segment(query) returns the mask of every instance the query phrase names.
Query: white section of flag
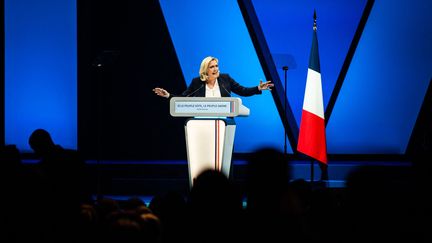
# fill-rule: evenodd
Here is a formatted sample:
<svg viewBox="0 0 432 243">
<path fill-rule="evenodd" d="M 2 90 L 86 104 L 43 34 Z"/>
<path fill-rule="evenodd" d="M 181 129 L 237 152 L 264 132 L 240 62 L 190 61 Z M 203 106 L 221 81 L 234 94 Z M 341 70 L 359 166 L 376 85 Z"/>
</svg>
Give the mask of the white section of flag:
<svg viewBox="0 0 432 243">
<path fill-rule="evenodd" d="M 314 114 L 324 119 L 323 98 L 322 91 L 321 74 L 309 68 L 308 70 L 306 86 L 303 106 L 303 110 L 305 110 Z"/>
</svg>

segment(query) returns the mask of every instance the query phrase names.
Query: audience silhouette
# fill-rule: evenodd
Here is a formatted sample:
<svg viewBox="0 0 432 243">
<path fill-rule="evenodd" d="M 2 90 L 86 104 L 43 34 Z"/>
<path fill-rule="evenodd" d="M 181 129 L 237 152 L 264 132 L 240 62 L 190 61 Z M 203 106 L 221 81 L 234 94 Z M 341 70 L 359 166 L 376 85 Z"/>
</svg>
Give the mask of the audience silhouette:
<svg viewBox="0 0 432 243">
<path fill-rule="evenodd" d="M 187 211 L 187 203 L 185 199 L 185 196 L 178 192 L 174 191 L 170 191 L 168 192 L 156 195 L 151 199 L 149 206 L 150 210 L 157 216 L 161 219 L 162 235 L 161 242 L 184 242 L 188 241 L 189 235 L 186 233 L 188 229 L 187 221 L 188 217 Z"/>
<path fill-rule="evenodd" d="M 431 208 L 427 194 L 426 178 L 418 178 L 421 174 L 417 168 L 408 166 L 361 166 L 351 172 L 347 178 L 345 188 L 314 187 L 311 183 L 303 179 L 292 179 L 291 161 L 280 151 L 273 148 L 262 148 L 254 152 L 247 161 L 246 177 L 238 184 L 238 178 L 229 178 L 219 171 L 206 170 L 199 174 L 187 195 L 174 191 L 154 195 L 148 206 L 141 198 L 132 196 L 125 200 L 118 200 L 108 197 L 101 197 L 93 201 L 86 189 L 85 163 L 76 150 L 66 149 L 54 142 L 50 134 L 45 129 L 36 129 L 29 138 L 29 143 L 39 160 L 34 166 L 36 170 L 30 170 L 22 164 L 20 152 L 14 145 L 1 146 L 0 157 L 3 168 L 1 172 L 1 189 L 11 200 L 0 200 L 4 212 L 0 222 L 5 233 L 0 236 L 0 242 L 119 242 L 219 242 L 223 241 L 244 242 L 258 241 L 269 242 L 357 242 L 374 241 L 397 242 L 429 242 L 428 225 L 421 222 L 429 219 Z M 421 158 L 414 157 L 416 163 L 420 163 Z"/>
<path fill-rule="evenodd" d="M 253 153 L 248 161 L 247 177 L 246 182 L 246 192 L 247 204 L 246 208 L 248 233 L 247 237 L 249 241 L 284 242 L 288 240 L 296 242 L 303 240 L 304 236 L 301 227 L 300 220 L 305 216 L 298 212 L 302 206 L 298 205 L 301 201 L 299 195 L 294 194 L 294 187 L 291 188 L 290 182 L 291 178 L 291 168 L 287 157 L 279 150 L 272 148 L 261 148 Z"/>
<path fill-rule="evenodd" d="M 413 171 L 411 167 L 373 166 L 361 166 L 350 174 L 347 179 L 347 195 L 345 219 L 346 232 L 351 242 L 379 241 L 382 242 L 423 242 L 420 225 L 418 220 L 418 202 L 413 183 Z"/>
<path fill-rule="evenodd" d="M 0 160 L 1 164 L 0 177 L 0 190 L 2 194 L 0 201 L 0 209 L 2 209 L 0 220 L 0 224 L 2 234 L 0 234 L 0 242 L 9 242 L 12 240 L 16 240 L 20 232 L 19 231 L 22 225 L 18 217 L 21 214 L 18 214 L 23 199 L 22 194 L 24 187 L 21 157 L 19 151 L 15 145 L 7 145 L 3 146 L 0 146 Z"/>
<path fill-rule="evenodd" d="M 241 194 L 237 187 L 222 172 L 210 169 L 202 172 L 197 176 L 191 189 L 187 202 L 189 217 L 189 239 L 193 242 L 216 242 L 227 241 L 228 237 L 234 241 L 238 241 L 241 235 L 240 230 L 242 211 L 242 201 Z"/>
<path fill-rule="evenodd" d="M 71 149 L 64 149 L 61 145 L 55 144 L 50 134 L 45 129 L 35 129 L 29 138 L 29 144 L 36 156 L 40 158 L 39 164 L 40 168 L 40 171 L 47 181 L 53 194 L 64 200 L 74 200 L 78 203 L 91 201 L 91 197 L 88 191 L 87 178 L 84 159 L 79 155 L 78 151 Z"/>
</svg>

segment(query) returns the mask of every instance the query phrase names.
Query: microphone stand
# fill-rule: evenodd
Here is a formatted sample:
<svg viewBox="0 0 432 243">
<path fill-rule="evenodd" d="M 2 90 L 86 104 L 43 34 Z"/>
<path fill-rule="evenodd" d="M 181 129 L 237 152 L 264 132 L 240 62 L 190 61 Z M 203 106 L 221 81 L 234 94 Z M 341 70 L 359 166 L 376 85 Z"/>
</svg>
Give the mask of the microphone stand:
<svg viewBox="0 0 432 243">
<path fill-rule="evenodd" d="M 102 113 L 101 111 L 102 103 L 101 91 L 100 88 L 102 76 L 104 72 L 105 66 L 100 59 L 96 61 L 92 65 L 95 69 L 97 77 L 96 84 L 97 107 L 96 108 L 96 123 L 97 127 L 96 134 L 96 195 L 95 200 L 98 204 L 103 197 L 102 193 L 101 167 L 100 155 L 101 145 L 101 132 L 100 123 L 101 119 L 100 117 Z"/>
<path fill-rule="evenodd" d="M 287 106 L 287 76 L 288 66 L 283 66 L 282 68 L 284 72 L 284 96 L 285 94 L 284 101 L 284 117 L 286 120 Z M 284 153 L 285 159 L 287 156 L 287 129 L 285 125 L 284 127 Z"/>
<path fill-rule="evenodd" d="M 101 156 L 102 152 L 101 151 L 102 144 L 101 133 L 101 119 L 103 104 L 103 99 L 101 89 L 102 78 L 104 78 L 107 74 L 107 68 L 112 67 L 117 59 L 120 55 L 120 52 L 115 50 L 105 50 L 98 54 L 91 64 L 95 71 L 97 76 L 96 85 L 97 106 L 96 109 L 96 122 L 97 128 L 96 133 L 96 175 L 96 201 L 99 202 L 103 197 L 102 183 Z"/>
</svg>

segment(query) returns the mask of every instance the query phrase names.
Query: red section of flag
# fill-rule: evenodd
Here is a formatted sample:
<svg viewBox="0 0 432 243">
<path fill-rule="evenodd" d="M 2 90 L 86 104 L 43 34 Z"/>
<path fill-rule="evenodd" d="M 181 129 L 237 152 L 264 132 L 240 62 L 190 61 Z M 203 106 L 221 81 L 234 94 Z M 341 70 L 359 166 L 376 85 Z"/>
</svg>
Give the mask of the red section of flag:
<svg viewBox="0 0 432 243">
<path fill-rule="evenodd" d="M 300 127 L 300 131 L 298 143 L 297 150 L 323 163 L 327 163 L 326 141 L 325 130 L 325 123 L 324 119 L 303 109 Z"/>
</svg>

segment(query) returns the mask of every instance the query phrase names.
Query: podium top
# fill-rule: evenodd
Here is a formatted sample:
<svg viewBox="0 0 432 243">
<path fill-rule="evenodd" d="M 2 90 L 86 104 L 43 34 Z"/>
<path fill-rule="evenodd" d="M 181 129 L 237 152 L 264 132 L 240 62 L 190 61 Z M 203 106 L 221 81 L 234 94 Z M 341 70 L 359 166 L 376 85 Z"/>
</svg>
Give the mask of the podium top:
<svg viewBox="0 0 432 243">
<path fill-rule="evenodd" d="M 170 112 L 171 116 L 178 117 L 229 117 L 244 116 L 248 116 L 250 112 L 248 108 L 243 105 L 241 99 L 237 97 L 222 97 L 218 98 L 194 97 L 173 97 L 170 101 Z"/>
</svg>

